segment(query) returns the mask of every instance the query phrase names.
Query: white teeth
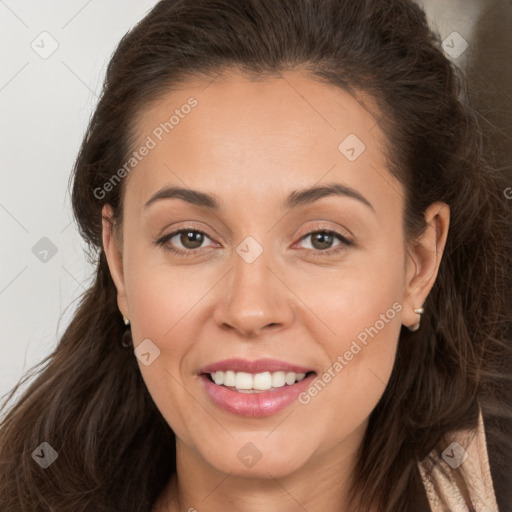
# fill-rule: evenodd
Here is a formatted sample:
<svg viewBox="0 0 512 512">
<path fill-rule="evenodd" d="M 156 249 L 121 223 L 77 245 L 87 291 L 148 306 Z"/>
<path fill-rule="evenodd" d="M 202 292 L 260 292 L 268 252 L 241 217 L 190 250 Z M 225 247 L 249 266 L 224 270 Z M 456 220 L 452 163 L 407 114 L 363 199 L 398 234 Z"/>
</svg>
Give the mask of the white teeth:
<svg viewBox="0 0 512 512">
<path fill-rule="evenodd" d="M 223 385 L 230 387 L 234 387 L 235 385 L 235 372 L 231 371 L 226 371 L 224 374 L 224 380 Z"/>
<path fill-rule="evenodd" d="M 235 387 L 239 390 L 248 390 L 252 389 L 253 385 L 253 378 L 251 374 L 243 372 L 238 372 L 236 373 L 235 382 Z"/>
<path fill-rule="evenodd" d="M 254 375 L 253 380 L 253 389 L 260 390 L 269 390 L 272 386 L 272 377 L 269 371 L 268 372 L 260 373 Z"/>
<path fill-rule="evenodd" d="M 287 372 L 285 376 L 285 382 L 287 385 L 291 385 L 295 383 L 296 378 L 296 374 L 293 372 Z"/>
<path fill-rule="evenodd" d="M 211 379 L 218 385 L 223 385 L 227 387 L 233 387 L 242 392 L 252 392 L 252 390 L 263 391 L 282 387 L 286 385 L 292 385 L 304 379 L 306 374 L 304 373 L 286 372 L 282 371 L 272 372 L 267 372 L 252 374 L 245 372 L 224 371 L 210 372 Z"/>
<path fill-rule="evenodd" d="M 283 387 L 285 384 L 285 372 L 283 371 L 277 371 L 279 372 L 274 372 L 272 375 L 272 387 L 276 388 Z"/>
</svg>

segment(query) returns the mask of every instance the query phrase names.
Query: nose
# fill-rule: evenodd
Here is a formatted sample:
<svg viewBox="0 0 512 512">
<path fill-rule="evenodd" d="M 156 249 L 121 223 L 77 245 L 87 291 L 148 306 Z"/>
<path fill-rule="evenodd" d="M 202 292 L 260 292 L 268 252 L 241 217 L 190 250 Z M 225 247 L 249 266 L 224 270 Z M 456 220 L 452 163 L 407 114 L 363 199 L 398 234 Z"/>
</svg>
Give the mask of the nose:
<svg viewBox="0 0 512 512">
<path fill-rule="evenodd" d="M 294 322 L 295 312 L 293 300 L 293 294 L 277 271 L 270 267 L 265 251 L 254 261 L 249 263 L 235 253 L 233 268 L 223 281 L 223 285 L 219 291 L 220 298 L 215 308 L 214 319 L 217 325 L 222 329 L 236 331 L 240 335 L 247 338 L 254 338 L 269 330 L 278 331 L 288 327 Z"/>
</svg>

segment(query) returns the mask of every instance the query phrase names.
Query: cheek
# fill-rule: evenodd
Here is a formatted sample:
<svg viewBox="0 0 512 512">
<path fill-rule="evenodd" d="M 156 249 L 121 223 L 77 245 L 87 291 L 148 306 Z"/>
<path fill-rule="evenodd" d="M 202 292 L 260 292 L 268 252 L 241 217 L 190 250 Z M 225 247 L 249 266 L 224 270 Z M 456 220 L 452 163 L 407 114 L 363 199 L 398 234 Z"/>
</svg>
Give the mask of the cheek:
<svg viewBox="0 0 512 512">
<path fill-rule="evenodd" d="M 157 407 L 178 437 L 189 439 L 188 426 L 195 421 L 194 415 L 198 413 L 182 381 L 182 367 L 193 344 L 190 340 L 198 339 L 200 334 L 200 322 L 193 321 L 196 308 L 204 292 L 199 285 L 199 276 L 194 277 L 192 273 L 162 265 L 148 265 L 147 255 L 133 253 L 131 260 L 126 266 L 128 271 L 126 280 L 128 301 L 132 320 L 132 335 L 135 348 L 145 340 L 151 340 L 160 351 L 158 357 L 147 366 L 138 361 L 141 374 L 148 390 Z"/>
<path fill-rule="evenodd" d="M 166 347 L 166 350 L 178 346 L 175 342 L 180 342 L 175 333 L 180 331 L 183 323 L 189 321 L 200 307 L 201 299 L 215 283 L 215 277 L 209 269 L 184 265 L 171 265 L 166 259 L 162 249 L 132 246 L 128 248 L 125 264 L 126 272 L 125 280 L 128 303 L 136 333 L 140 337 L 153 339 L 164 347 L 164 340 L 173 339 L 172 347 Z"/>
<path fill-rule="evenodd" d="M 309 428 L 314 429 L 319 427 L 318 418 L 322 419 L 321 434 L 326 441 L 326 448 L 336 445 L 363 424 L 381 399 L 393 370 L 399 334 L 401 329 L 400 312 L 402 307 L 399 302 L 387 302 L 381 296 L 373 302 L 369 299 L 356 306 L 355 300 L 347 304 L 348 310 L 340 311 L 336 326 L 337 334 L 323 337 L 323 348 L 326 353 L 328 362 L 324 367 L 323 372 L 299 398 L 299 402 L 309 411 L 304 421 L 307 423 L 311 417 Z"/>
<path fill-rule="evenodd" d="M 299 279 L 289 274 L 289 282 L 293 282 L 294 292 L 306 302 L 310 310 L 314 312 L 324 335 L 331 334 L 325 337 L 329 354 L 344 352 L 346 344 L 360 335 L 361 341 L 365 341 L 365 329 L 376 326 L 380 338 L 394 339 L 400 331 L 401 319 L 401 304 L 404 288 L 404 253 L 399 236 L 391 242 L 391 236 L 382 236 L 380 241 L 372 246 L 354 250 L 348 253 L 346 260 L 327 270 L 320 267 L 312 268 Z"/>
<path fill-rule="evenodd" d="M 375 407 L 384 391 L 393 369 L 401 326 L 402 299 L 404 274 L 403 265 L 403 253 L 389 245 L 389 248 L 367 252 L 349 268 L 339 269 L 332 279 L 322 281 L 322 285 L 313 285 L 314 280 L 308 281 L 309 293 L 305 287 L 301 293 L 307 294 L 309 304 L 330 330 L 324 329 L 321 344 L 326 355 L 324 372 L 302 397 L 302 403 L 309 403 L 321 416 L 331 409 L 331 421 L 354 427 L 364 421 Z M 333 404 L 326 408 L 324 404 Z"/>
</svg>

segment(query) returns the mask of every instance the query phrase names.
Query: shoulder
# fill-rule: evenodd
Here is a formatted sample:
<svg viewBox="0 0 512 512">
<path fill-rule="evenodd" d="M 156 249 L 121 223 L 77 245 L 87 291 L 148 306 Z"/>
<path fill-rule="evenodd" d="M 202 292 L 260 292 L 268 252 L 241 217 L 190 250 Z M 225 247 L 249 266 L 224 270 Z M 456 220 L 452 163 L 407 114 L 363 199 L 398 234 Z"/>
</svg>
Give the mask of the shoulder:
<svg viewBox="0 0 512 512">
<path fill-rule="evenodd" d="M 473 429 L 455 431 L 446 436 L 448 441 L 443 449 L 433 451 L 427 458 L 419 463 L 419 468 L 429 504 L 433 512 L 440 512 L 447 509 L 453 512 L 467 512 L 472 510 L 476 512 L 506 512 L 498 506 L 488 450 L 488 445 L 482 413 L 479 411 L 477 427 Z"/>
</svg>

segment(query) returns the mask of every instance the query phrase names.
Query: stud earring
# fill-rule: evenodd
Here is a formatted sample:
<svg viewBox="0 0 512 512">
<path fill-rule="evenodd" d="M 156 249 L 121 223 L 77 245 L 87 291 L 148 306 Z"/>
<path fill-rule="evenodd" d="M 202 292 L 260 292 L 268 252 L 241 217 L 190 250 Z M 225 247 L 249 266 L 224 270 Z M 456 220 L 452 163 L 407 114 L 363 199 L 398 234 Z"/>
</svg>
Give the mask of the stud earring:
<svg viewBox="0 0 512 512">
<path fill-rule="evenodd" d="M 413 332 L 417 331 L 418 330 L 420 326 L 421 316 L 424 312 L 424 308 L 413 308 L 413 310 L 416 314 L 420 315 L 420 317 L 417 322 L 417 323 L 412 326 L 407 326 L 410 331 Z"/>
<path fill-rule="evenodd" d="M 123 320 L 125 325 L 127 326 L 130 325 L 130 320 L 127 318 L 123 316 Z"/>
</svg>

